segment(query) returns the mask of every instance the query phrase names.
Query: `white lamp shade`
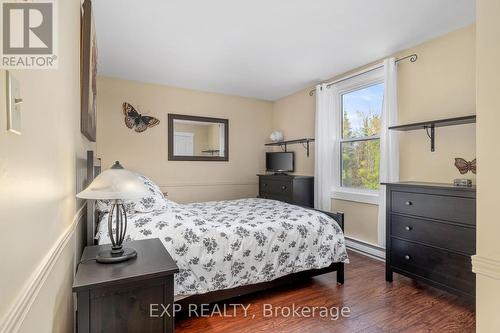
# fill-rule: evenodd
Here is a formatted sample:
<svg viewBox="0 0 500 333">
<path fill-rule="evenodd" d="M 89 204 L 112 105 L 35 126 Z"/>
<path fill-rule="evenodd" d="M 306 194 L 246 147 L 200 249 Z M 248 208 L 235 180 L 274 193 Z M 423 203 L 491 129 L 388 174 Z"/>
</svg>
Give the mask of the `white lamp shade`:
<svg viewBox="0 0 500 333">
<path fill-rule="evenodd" d="M 87 188 L 81 192 L 77 194 L 77 198 L 101 200 L 107 199 L 112 200 L 131 200 L 140 198 L 146 196 L 150 193 L 136 173 L 124 169 L 116 163 L 113 168 L 106 170 L 97 176 Z"/>
</svg>

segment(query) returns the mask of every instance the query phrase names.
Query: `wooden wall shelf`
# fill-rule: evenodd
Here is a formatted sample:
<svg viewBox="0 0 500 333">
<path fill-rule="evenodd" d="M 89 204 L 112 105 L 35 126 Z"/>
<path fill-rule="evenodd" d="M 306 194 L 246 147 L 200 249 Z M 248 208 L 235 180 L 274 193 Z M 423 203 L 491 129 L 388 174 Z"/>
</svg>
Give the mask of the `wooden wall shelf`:
<svg viewBox="0 0 500 333">
<path fill-rule="evenodd" d="M 467 116 L 452 118 L 430 121 L 414 123 L 389 127 L 390 130 L 394 130 L 405 131 L 422 129 L 434 127 L 441 127 L 458 125 L 472 123 L 476 123 L 476 115 L 470 115 L 472 116 Z"/>
<path fill-rule="evenodd" d="M 429 137 L 431 141 L 431 151 L 434 152 L 435 150 L 435 128 L 439 127 L 452 126 L 474 123 L 476 122 L 476 115 L 469 115 L 471 116 L 466 116 L 451 118 L 421 122 L 402 125 L 394 126 L 389 127 L 389 130 L 407 131 L 424 129 Z"/>
<path fill-rule="evenodd" d="M 310 143 L 315 141 L 315 139 L 313 138 L 303 138 L 301 139 L 289 140 L 276 142 L 268 143 L 265 144 L 265 146 L 280 146 L 284 149 L 285 153 L 287 150 L 287 146 L 293 144 L 302 144 L 305 149 L 306 149 L 307 155 L 309 157 L 309 153 Z"/>
</svg>

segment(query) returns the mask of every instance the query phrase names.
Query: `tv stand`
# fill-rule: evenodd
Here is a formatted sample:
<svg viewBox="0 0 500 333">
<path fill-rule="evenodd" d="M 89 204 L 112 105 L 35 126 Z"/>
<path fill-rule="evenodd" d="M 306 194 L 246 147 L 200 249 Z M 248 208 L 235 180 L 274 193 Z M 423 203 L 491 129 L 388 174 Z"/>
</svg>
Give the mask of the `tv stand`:
<svg viewBox="0 0 500 333">
<path fill-rule="evenodd" d="M 314 177 L 310 176 L 291 175 L 282 173 L 276 173 L 274 174 L 268 174 L 258 175 L 259 179 L 259 197 L 261 198 L 277 200 L 283 201 L 292 204 L 309 207 L 314 207 Z"/>
<path fill-rule="evenodd" d="M 276 172 L 271 175 L 276 176 L 287 176 L 290 175 L 284 172 Z"/>
</svg>

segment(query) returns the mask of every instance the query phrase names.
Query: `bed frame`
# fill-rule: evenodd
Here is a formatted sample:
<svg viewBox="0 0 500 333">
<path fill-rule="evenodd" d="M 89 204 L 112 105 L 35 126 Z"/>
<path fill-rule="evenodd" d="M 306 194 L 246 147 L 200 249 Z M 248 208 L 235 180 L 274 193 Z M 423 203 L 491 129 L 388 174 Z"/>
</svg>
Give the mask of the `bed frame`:
<svg viewBox="0 0 500 333">
<path fill-rule="evenodd" d="M 337 272 L 337 284 L 344 284 L 344 263 L 332 263 L 329 267 L 304 271 L 287 275 L 268 282 L 254 284 L 200 294 L 187 297 L 176 302 L 181 305 L 183 309 L 187 308 L 189 304 L 209 304 L 218 302 L 279 286 L 290 284 L 303 279 L 331 272 Z M 96 209 L 94 200 L 87 200 L 86 244 L 87 246 L 96 245 L 95 236 L 97 231 L 96 229 L 98 218 L 98 214 Z M 87 176 L 86 185 L 90 184 L 95 177 L 101 172 L 100 159 L 96 159 L 93 151 L 87 151 Z M 335 220 L 344 231 L 344 214 L 321 211 Z"/>
</svg>

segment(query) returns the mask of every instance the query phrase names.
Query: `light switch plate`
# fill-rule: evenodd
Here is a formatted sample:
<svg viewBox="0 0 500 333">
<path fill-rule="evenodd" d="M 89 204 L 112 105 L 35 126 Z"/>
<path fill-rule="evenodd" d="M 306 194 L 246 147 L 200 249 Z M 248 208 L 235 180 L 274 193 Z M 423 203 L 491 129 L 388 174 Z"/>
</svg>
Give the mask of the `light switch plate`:
<svg viewBox="0 0 500 333">
<path fill-rule="evenodd" d="M 13 77 L 9 71 L 6 71 L 6 88 L 7 94 L 6 98 L 7 102 L 7 130 L 17 134 L 21 134 L 21 110 L 22 100 L 20 92 L 20 84 L 18 80 L 14 77 Z"/>
</svg>

